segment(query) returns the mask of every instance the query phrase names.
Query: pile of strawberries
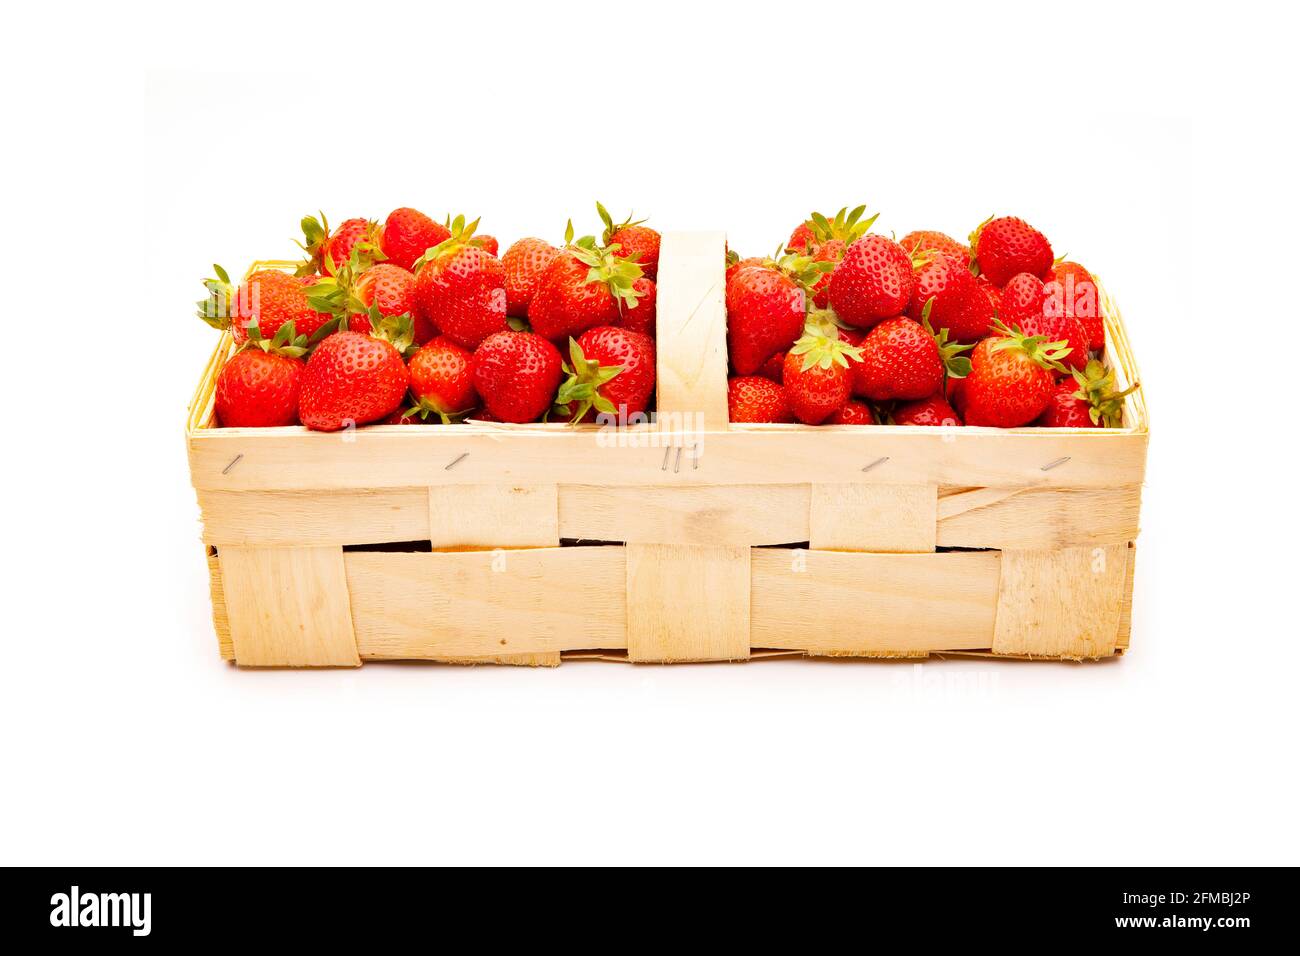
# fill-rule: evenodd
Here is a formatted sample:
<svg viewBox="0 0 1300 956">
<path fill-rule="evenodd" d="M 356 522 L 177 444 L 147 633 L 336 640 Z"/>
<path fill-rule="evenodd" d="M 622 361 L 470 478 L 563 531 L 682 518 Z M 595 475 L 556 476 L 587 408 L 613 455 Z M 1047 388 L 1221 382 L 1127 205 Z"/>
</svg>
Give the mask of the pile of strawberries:
<svg viewBox="0 0 1300 956">
<path fill-rule="evenodd" d="M 969 247 L 935 230 L 911 232 L 898 241 L 869 231 L 877 216 L 864 219 L 862 206 L 829 218 L 817 212 L 795 229 L 782 251 L 772 258 L 747 258 L 728 252 L 726 294 L 730 364 L 729 401 L 731 422 L 847 424 L 1115 427 L 1121 425 L 1124 392 L 1116 391 L 1114 373 L 1104 365 L 1105 335 L 1097 288 L 1090 273 L 1079 263 L 1055 260 L 1048 238 L 1024 221 L 1014 217 L 989 218 L 971 234 Z"/>
<path fill-rule="evenodd" d="M 467 418 L 518 423 L 548 420 L 591 421 L 600 413 L 630 417 L 647 412 L 655 387 L 655 285 L 660 235 L 639 221 L 616 222 L 598 202 L 604 233 L 575 239 L 571 221 L 559 248 L 537 237 L 520 239 L 499 258 L 497 241 L 460 216 L 441 223 L 412 208 L 395 209 L 383 223 L 357 218 L 331 229 L 323 215 L 302 220 L 304 260 L 255 262 L 237 287 L 222 267 L 205 284 L 209 296 L 199 303 L 199 316 L 218 329 L 229 330 L 239 348 L 219 373 L 214 400 L 219 423 L 230 428 L 297 425 L 327 432 L 367 424 L 451 423 Z"/>
</svg>

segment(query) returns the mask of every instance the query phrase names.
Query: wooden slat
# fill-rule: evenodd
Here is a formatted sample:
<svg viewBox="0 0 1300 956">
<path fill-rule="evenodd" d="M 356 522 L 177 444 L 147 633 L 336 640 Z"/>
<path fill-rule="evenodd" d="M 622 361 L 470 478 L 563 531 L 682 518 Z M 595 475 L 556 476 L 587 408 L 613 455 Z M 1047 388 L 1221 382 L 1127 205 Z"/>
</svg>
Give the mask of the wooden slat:
<svg viewBox="0 0 1300 956">
<path fill-rule="evenodd" d="M 641 543 L 664 543 L 743 546 L 790 543 L 808 541 L 809 485 L 707 485 L 672 488 L 649 486 L 636 487 L 568 485 L 559 488 L 560 537 L 564 538 Z"/>
<path fill-rule="evenodd" d="M 485 484 L 453 487 L 432 487 L 427 490 L 429 538 L 434 549 L 553 547 L 559 545 L 557 489 L 554 484 L 525 485 L 505 484 Z"/>
<path fill-rule="evenodd" d="M 1088 548 L 1075 548 L 1052 551 L 1003 551 L 994 640 L 991 649 L 996 654 L 1019 654 L 1037 657 L 1079 659 L 1111 656 L 1117 646 L 1124 606 L 1129 549 L 1126 544 Z"/>
<path fill-rule="evenodd" d="M 655 662 L 729 660 L 748 659 L 750 644 L 750 549 L 743 547 L 652 544 L 631 544 L 626 547 L 627 631 L 628 657 L 634 661 Z"/>
<path fill-rule="evenodd" d="M 698 465 L 664 468 L 664 447 L 652 425 L 624 435 L 624 443 L 612 443 L 597 430 L 556 425 L 483 425 L 413 427 L 396 425 L 359 428 L 348 445 L 335 434 L 312 433 L 302 429 L 202 429 L 189 438 L 191 474 L 195 488 L 219 490 L 308 490 L 479 484 L 698 485 L 800 484 L 807 483 L 928 484 L 958 487 L 1118 487 L 1142 484 L 1147 434 L 1112 430 L 1013 429 L 955 428 L 946 442 L 936 429 L 881 426 L 827 426 L 747 425 L 701 435 Z M 863 474 L 862 468 L 882 458 L 889 460 Z M 1045 471 L 1043 466 L 1070 459 Z"/>
<path fill-rule="evenodd" d="M 812 486 L 809 542 L 812 549 L 904 553 L 933 552 L 935 548 L 937 488 L 932 485 L 872 485 L 859 484 L 817 484 Z"/>
<path fill-rule="evenodd" d="M 1125 649 L 1130 645 L 1133 589 L 1134 570 L 1136 558 L 1136 550 L 1134 545 L 1131 541 L 1128 545 L 1126 572 L 1118 632 L 1116 640 L 1116 649 Z"/>
<path fill-rule="evenodd" d="M 1139 485 L 1104 489 L 1035 489 L 981 488 L 943 496 L 938 503 L 937 543 L 941 546 L 1033 550 L 1050 550 L 1064 547 L 1121 544 L 1137 537 L 1141 492 Z"/>
<path fill-rule="evenodd" d="M 704 428 L 725 428 L 728 417 L 726 323 L 724 295 L 726 240 L 722 232 L 666 233 L 662 238 L 657 285 L 657 409 L 661 415 L 701 416 Z"/>
<path fill-rule="evenodd" d="M 217 637 L 220 656 L 227 661 L 234 660 L 234 650 L 225 602 L 224 585 L 222 580 L 219 560 L 216 554 L 208 548 L 206 558 L 208 566 L 213 625 Z"/>
<path fill-rule="evenodd" d="M 755 549 L 752 553 L 752 619 L 751 642 L 753 647 L 796 649 L 815 654 L 846 656 L 906 656 L 908 652 L 990 647 L 993 637 L 1000 559 L 998 552 L 926 554 L 876 554 L 784 549 Z"/>
<path fill-rule="evenodd" d="M 358 489 L 343 491 L 278 491 L 246 492 L 198 491 L 198 497 L 204 520 L 204 541 L 217 546 L 311 546 L 371 544 L 429 539 L 429 492 L 427 487 L 399 489 Z"/>
<path fill-rule="evenodd" d="M 229 547 L 220 548 L 218 556 L 235 660 L 241 666 L 356 666 L 360 664 L 353 626 L 341 547 L 277 548 Z"/>
<path fill-rule="evenodd" d="M 464 660 L 526 654 L 550 654 L 569 649 L 626 647 L 625 563 L 623 549 L 615 547 L 575 547 L 512 550 L 420 553 L 347 552 L 344 558 L 360 653 L 364 659 Z"/>
</svg>

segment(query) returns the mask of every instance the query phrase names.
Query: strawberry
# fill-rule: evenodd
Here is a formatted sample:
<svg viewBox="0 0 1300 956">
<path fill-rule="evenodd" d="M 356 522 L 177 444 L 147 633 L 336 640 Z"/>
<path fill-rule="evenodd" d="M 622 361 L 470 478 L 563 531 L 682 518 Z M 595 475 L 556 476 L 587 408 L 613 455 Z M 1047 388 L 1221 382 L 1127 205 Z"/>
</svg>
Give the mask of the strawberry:
<svg viewBox="0 0 1300 956">
<path fill-rule="evenodd" d="M 865 220 L 860 219 L 867 208 L 863 204 L 850 211 L 844 206 L 831 220 L 818 212 L 813 212 L 805 224 L 797 229 L 787 246 L 787 251 L 805 255 L 815 262 L 837 264 L 843 257 L 848 244 L 867 233 L 878 217 L 878 213 Z M 806 283 L 808 290 L 818 308 L 827 308 L 831 268 Z"/>
<path fill-rule="evenodd" d="M 835 264 L 842 260 L 847 246 L 843 239 L 830 239 L 818 245 L 812 258 L 816 262 L 825 262 Z M 819 308 L 827 308 L 829 303 L 829 287 L 832 270 L 823 273 L 819 276 L 811 287 L 810 291 L 814 305 Z"/>
<path fill-rule="evenodd" d="M 653 281 L 643 276 L 635 281 L 633 288 L 639 294 L 635 304 L 623 310 L 620 327 L 646 334 L 652 339 L 656 337 L 656 315 L 657 287 Z"/>
<path fill-rule="evenodd" d="M 917 269 L 915 275 L 915 289 L 907 311 L 909 315 L 918 320 L 927 304 L 931 307 L 930 319 L 934 328 L 947 329 L 954 340 L 972 344 L 989 334 L 994 312 L 987 296 L 967 267 L 966 262 L 948 254 L 938 253 L 924 261 Z"/>
<path fill-rule="evenodd" d="M 627 258 L 637 263 L 646 277 L 652 280 L 656 279 L 661 239 L 660 233 L 644 225 L 645 220 L 633 221 L 630 215 L 623 223 L 616 225 L 608 212 L 602 204 L 597 202 L 597 212 L 605 226 L 601 242 L 606 246 L 618 245 L 614 254 L 622 258 Z"/>
<path fill-rule="evenodd" d="M 801 423 L 812 425 L 820 424 L 843 407 L 850 398 L 850 361 L 860 361 L 862 354 L 860 349 L 811 329 L 792 346 L 786 358 L 783 373 L 784 389 L 794 415 Z"/>
<path fill-rule="evenodd" d="M 809 219 L 796 226 L 788 240 L 785 247 L 785 252 L 795 254 L 806 254 L 808 250 L 815 242 L 813 221 Z"/>
<path fill-rule="evenodd" d="M 595 418 L 595 412 L 613 415 L 624 421 L 631 415 L 644 412 L 654 391 L 656 366 L 654 340 L 642 333 L 609 325 L 587 330 L 578 340 L 569 340 L 570 363 L 563 366 L 568 377 L 560 387 L 555 404 L 564 407 L 573 422 Z"/>
<path fill-rule="evenodd" d="M 728 251 L 726 261 L 726 269 L 724 275 L 724 283 L 730 283 L 735 274 L 742 269 L 767 264 L 768 260 L 762 257 L 754 257 L 742 258 L 733 251 Z"/>
<path fill-rule="evenodd" d="M 910 258 L 898 244 L 882 236 L 869 234 L 850 243 L 841 262 L 834 268 L 829 285 L 829 303 L 841 320 L 850 325 L 861 328 L 870 328 L 883 319 L 904 313 L 911 299 L 914 287 L 914 277 Z"/>
<path fill-rule="evenodd" d="M 488 336 L 507 327 L 503 269 L 501 261 L 472 241 L 479 220 L 466 224 L 463 216 L 457 216 L 452 225 L 450 237 L 424 254 L 416 263 L 416 300 L 420 313 L 432 326 L 464 348 L 474 349 Z"/>
<path fill-rule="evenodd" d="M 1054 264 L 1046 279 L 1045 291 L 1048 299 L 1046 307 L 1048 314 L 1061 314 L 1076 317 L 1083 327 L 1087 338 L 1087 346 L 1090 351 L 1102 351 L 1105 347 L 1104 323 L 1099 292 L 1092 276 L 1084 267 L 1075 262 L 1063 261 Z"/>
<path fill-rule="evenodd" d="M 1004 323 L 1014 326 L 1019 326 L 1029 317 L 1042 315 L 1045 298 L 1043 284 L 1037 277 L 1027 273 L 1019 273 L 1007 281 L 1001 291 L 999 317 Z"/>
<path fill-rule="evenodd" d="M 468 414 L 478 405 L 478 395 L 474 387 L 473 354 L 448 338 L 439 336 L 418 349 L 408 362 L 411 393 L 414 399 L 413 412 L 423 419 L 435 414 L 445 425 Z"/>
<path fill-rule="evenodd" d="M 413 269 L 415 262 L 431 248 L 450 238 L 450 230 L 423 213 L 409 207 L 402 207 L 391 211 L 384 224 L 380 242 L 381 249 L 389 262 L 409 271 Z"/>
<path fill-rule="evenodd" d="M 563 362 L 559 352 L 551 342 L 538 334 L 507 329 L 493 333 L 485 338 L 474 354 L 474 384 L 488 410 L 498 421 L 519 423 L 535 421 L 550 408 L 561 380 Z"/>
<path fill-rule="evenodd" d="M 977 283 L 986 296 L 994 314 L 1000 313 L 1001 309 L 1001 289 L 989 282 L 986 276 L 981 275 L 977 277 Z"/>
<path fill-rule="evenodd" d="M 304 364 L 302 357 L 307 351 L 308 339 L 297 333 L 291 321 L 282 326 L 273 339 L 262 339 L 255 326 L 245 346 L 222 367 L 215 389 L 215 405 L 218 420 L 223 427 L 269 427 L 298 424 L 298 401 Z"/>
<path fill-rule="evenodd" d="M 1016 274 L 1026 272 L 1040 279 L 1045 278 L 1053 264 L 1053 253 L 1046 237 L 1023 220 L 1013 217 L 988 219 L 972 233 L 970 241 L 978 270 L 996 285 L 1003 286 Z"/>
<path fill-rule="evenodd" d="M 827 420 L 827 424 L 840 425 L 872 425 L 878 423 L 869 405 L 859 401 L 850 400 Z"/>
<path fill-rule="evenodd" d="M 784 363 L 787 351 L 780 350 L 775 353 L 754 373 L 780 384 L 782 381 Z"/>
<path fill-rule="evenodd" d="M 785 423 L 795 421 L 784 389 L 774 381 L 762 376 L 739 376 L 728 379 L 729 421 L 741 423 Z"/>
<path fill-rule="evenodd" d="M 237 290 L 233 289 L 227 272 L 220 265 L 213 265 L 217 277 L 203 280 L 210 297 L 198 303 L 200 317 L 214 327 L 223 330 L 229 329 L 237 345 L 249 341 L 249 327 L 257 325 L 261 338 L 273 338 L 284 324 L 293 322 L 297 332 L 310 338 L 334 317 L 330 314 L 316 311 L 309 303 L 306 279 L 268 268 L 251 273 Z"/>
<path fill-rule="evenodd" d="M 963 377 L 969 370 L 969 360 L 958 354 L 971 346 L 952 345 L 947 342 L 946 331 L 937 338 L 929 327 L 927 313 L 925 326 L 907 317 L 888 319 L 873 328 L 861 342 L 861 362 L 852 367 L 852 389 L 854 394 L 875 401 L 900 400 L 918 400 L 934 394 L 942 388 L 946 369 L 950 366 L 957 377 Z"/>
<path fill-rule="evenodd" d="M 297 244 L 308 253 L 308 259 L 299 266 L 299 275 L 317 274 L 334 276 L 338 269 L 352 261 L 354 249 L 365 267 L 387 258 L 381 248 L 382 228 L 377 223 L 361 218 L 347 219 L 331 232 L 326 218 L 322 212 L 319 220 L 310 216 L 302 218 L 301 225 L 305 240 Z"/>
<path fill-rule="evenodd" d="M 496 238 L 487 234 L 481 234 L 474 237 L 474 242 L 493 256 L 497 256 L 499 251 L 499 244 Z"/>
<path fill-rule="evenodd" d="M 517 240 L 506 251 L 502 257 L 508 316 L 523 317 L 527 315 L 529 305 L 546 270 L 560 251 L 545 240 L 531 237 Z"/>
<path fill-rule="evenodd" d="M 1065 346 L 1062 342 L 1047 343 L 1040 337 L 1019 335 L 999 322 L 995 327 L 999 333 L 978 343 L 971 357 L 971 373 L 964 378 L 959 404 L 967 425 L 1017 427 L 1032 422 L 1045 410 L 1054 389 L 1055 372 L 1061 369 L 1058 359 Z"/>
<path fill-rule="evenodd" d="M 733 366 L 741 376 L 754 374 L 773 354 L 788 349 L 799 337 L 805 324 L 806 304 L 805 292 L 793 279 L 773 266 L 750 266 L 736 272 L 726 288 L 726 299 L 729 355 Z"/>
<path fill-rule="evenodd" d="M 1034 424 L 1046 427 L 1121 427 L 1123 419 L 1123 399 L 1137 388 L 1136 384 L 1120 392 L 1115 391 L 1114 373 L 1098 360 L 1094 359 L 1089 361 L 1083 371 L 1075 370 L 1072 375 L 1057 383 L 1046 408 Z"/>
<path fill-rule="evenodd" d="M 1066 371 L 1058 372 L 1058 378 L 1067 375 L 1070 369 L 1083 370 L 1088 363 L 1087 335 L 1081 323 L 1075 318 L 1064 315 L 1051 316 L 1040 313 L 1036 315 L 1026 316 L 1020 326 L 1020 331 L 1026 335 L 1039 337 L 1052 342 L 1063 341 L 1068 348 L 1068 354 L 1063 353 L 1057 358 L 1066 367 Z"/>
<path fill-rule="evenodd" d="M 951 405 L 941 396 L 935 395 L 928 398 L 904 404 L 895 408 L 891 417 L 894 425 L 940 426 L 961 426 L 963 422 Z"/>
<path fill-rule="evenodd" d="M 564 341 L 596 326 L 619 324 L 622 311 L 636 302 L 640 294 L 635 287 L 636 280 L 642 277 L 641 266 L 630 260 L 617 257 L 616 250 L 598 244 L 594 236 L 586 236 L 574 241 L 571 222 L 566 229 L 564 250 L 549 265 L 528 308 L 528 319 L 534 331 L 553 341 Z"/>
<path fill-rule="evenodd" d="M 411 344 L 410 319 L 386 319 L 373 336 L 347 329 L 330 335 L 315 348 L 304 370 L 299 401 L 299 416 L 303 424 L 314 430 L 335 431 L 350 425 L 359 425 L 383 419 L 400 406 L 408 389 L 409 375 L 400 351 Z"/>
<path fill-rule="evenodd" d="M 1087 361 L 1087 335 L 1078 319 L 1060 313 L 1050 314 L 1048 293 L 1040 280 L 1028 273 L 1020 273 L 1013 277 L 1002 290 L 1000 318 L 1008 326 L 1030 336 L 1037 336 L 1046 341 L 1064 341 L 1070 348 L 1069 354 L 1060 356 L 1066 366 L 1082 369 Z"/>
<path fill-rule="evenodd" d="M 936 255 L 949 255 L 961 262 L 964 268 L 968 266 L 971 257 L 970 248 L 941 232 L 930 230 L 919 230 L 908 233 L 899 241 L 899 245 L 914 259 Z"/>
</svg>

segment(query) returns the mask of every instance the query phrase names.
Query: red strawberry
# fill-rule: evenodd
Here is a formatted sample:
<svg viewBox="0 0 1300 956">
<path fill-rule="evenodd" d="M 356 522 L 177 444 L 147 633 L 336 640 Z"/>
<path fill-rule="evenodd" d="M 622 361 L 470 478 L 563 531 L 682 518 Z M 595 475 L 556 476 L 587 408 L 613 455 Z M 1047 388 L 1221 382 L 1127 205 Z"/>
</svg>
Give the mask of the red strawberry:
<svg viewBox="0 0 1300 956">
<path fill-rule="evenodd" d="M 486 251 L 494 256 L 498 255 L 499 249 L 499 245 L 496 238 L 487 234 L 481 234 L 474 237 L 474 242 Z"/>
<path fill-rule="evenodd" d="M 1026 316 L 1019 327 L 1025 335 L 1040 337 L 1049 342 L 1065 342 L 1070 352 L 1058 356 L 1059 361 L 1068 369 L 1083 369 L 1088 363 L 1087 337 L 1082 325 L 1077 319 L 1065 315 L 1051 316 L 1041 314 Z M 1068 374 L 1067 372 L 1058 372 L 1058 377 Z"/>
<path fill-rule="evenodd" d="M 635 414 L 644 412 L 654 391 L 656 366 L 654 340 L 642 333 L 609 325 L 586 330 L 578 341 L 570 341 L 570 364 L 564 367 L 569 376 L 560 387 L 555 403 L 568 408 L 573 422 L 594 418 L 597 412 L 615 416 L 622 421 Z"/>
<path fill-rule="evenodd" d="M 752 266 L 738 271 L 727 285 L 726 296 L 729 353 L 732 365 L 740 375 L 752 375 L 774 354 L 788 349 L 799 337 L 804 327 L 806 311 L 805 293 L 791 277 L 770 266 Z"/>
<path fill-rule="evenodd" d="M 980 426 L 1017 427 L 1032 422 L 1045 410 L 1054 388 L 1059 343 L 1045 343 L 1041 338 L 1019 335 L 1002 325 L 1000 337 L 986 338 L 977 345 L 971 357 L 972 368 L 961 389 L 962 412 L 967 425 Z"/>
<path fill-rule="evenodd" d="M 550 408 L 561 380 L 562 362 L 560 354 L 553 344 L 539 334 L 506 330 L 489 335 L 474 353 L 474 384 L 489 412 L 499 421 L 522 423 L 537 420 Z"/>
<path fill-rule="evenodd" d="M 502 258 L 508 315 L 522 317 L 527 315 L 529 305 L 546 270 L 561 251 L 544 240 L 530 237 L 518 240 L 508 248 Z"/>
<path fill-rule="evenodd" d="M 904 313 L 912 297 L 914 282 L 911 260 L 900 245 L 880 235 L 869 234 L 852 242 L 845 251 L 844 257 L 834 271 L 829 285 L 829 302 L 841 320 L 855 327 L 870 328 L 883 319 Z"/>
<path fill-rule="evenodd" d="M 810 218 L 796 226 L 788 240 L 784 250 L 788 253 L 797 254 L 806 254 L 810 246 L 815 243 L 814 230 L 814 223 Z"/>
<path fill-rule="evenodd" d="M 407 392 L 409 376 L 401 353 L 394 343 L 379 337 L 345 329 L 327 337 L 315 348 L 304 370 L 299 401 L 299 416 L 303 424 L 314 430 L 335 431 L 352 424 L 359 425 L 383 419 L 401 404 Z M 399 344 L 410 345 L 410 319 L 389 320 L 398 331 L 394 336 Z"/>
<path fill-rule="evenodd" d="M 1028 318 L 1042 314 L 1045 296 L 1042 282 L 1036 277 L 1028 273 L 1020 273 L 1010 278 L 1001 291 L 999 317 L 1004 323 L 1014 327 L 1020 327 Z"/>
<path fill-rule="evenodd" d="M 826 262 L 838 264 L 843 258 L 847 246 L 843 239 L 831 239 L 818 245 L 812 259 L 816 262 Z M 829 287 L 832 271 L 824 272 L 817 278 L 810 290 L 814 305 L 823 309 L 828 307 L 829 299 Z"/>
<path fill-rule="evenodd" d="M 630 258 L 640 266 L 645 276 L 652 280 L 656 279 L 661 239 L 660 232 L 643 225 L 645 220 L 633 221 L 630 215 L 622 224 L 615 224 L 604 206 L 597 201 L 598 213 L 605 227 L 601 240 L 605 246 L 617 244 L 619 248 L 613 253 L 620 258 Z"/>
<path fill-rule="evenodd" d="M 383 227 L 381 239 L 381 247 L 389 262 L 406 270 L 412 270 L 416 261 L 430 249 L 449 238 L 450 230 L 423 213 L 408 207 L 401 207 L 390 213 Z"/>
<path fill-rule="evenodd" d="M 624 308 L 620 323 L 620 327 L 645 334 L 654 339 L 657 333 L 656 318 L 657 287 L 653 281 L 643 276 L 635 281 L 633 288 L 639 295 L 635 304 Z"/>
<path fill-rule="evenodd" d="M 908 233 L 899 241 L 899 245 L 914 259 L 930 254 L 952 256 L 962 263 L 963 267 L 967 267 L 970 260 L 970 249 L 942 232 L 927 230 L 919 230 Z"/>
<path fill-rule="evenodd" d="M 1026 272 L 1040 279 L 1045 278 L 1053 265 L 1053 253 L 1046 237 L 1023 220 L 1014 217 L 990 218 L 972 233 L 971 243 L 979 270 L 996 285 L 1003 286 L 1016 274 Z"/>
<path fill-rule="evenodd" d="M 357 302 L 362 308 L 349 317 L 349 327 L 356 331 L 370 332 L 371 325 L 368 313 L 372 305 L 383 317 L 411 315 L 415 322 L 415 336 L 417 343 L 428 340 L 428 336 L 421 340 L 421 324 L 427 331 L 430 327 L 415 316 L 415 277 L 405 269 L 389 263 L 380 263 L 366 270 L 355 281 L 354 289 Z"/>
<path fill-rule="evenodd" d="M 924 308 L 930 303 L 930 324 L 937 329 L 947 329 L 954 340 L 966 343 L 973 343 L 989 334 L 994 314 L 990 301 L 964 261 L 949 255 L 940 253 L 933 256 L 916 270 L 915 290 L 908 309 L 908 314 L 919 321 Z"/>
<path fill-rule="evenodd" d="M 298 244 L 308 253 L 309 258 L 299 268 L 299 274 L 335 275 L 340 268 L 352 261 L 354 250 L 359 260 L 358 271 L 386 258 L 381 248 L 382 228 L 377 223 L 361 218 L 347 219 L 331 232 L 326 218 L 322 212 L 319 221 L 314 217 L 304 217 L 301 223 L 305 241 Z"/>
<path fill-rule="evenodd" d="M 804 424 L 815 425 L 824 421 L 843 407 L 850 398 L 850 361 L 860 361 L 862 351 L 836 338 L 831 338 L 812 329 L 796 342 L 787 355 L 783 371 L 783 387 L 795 417 Z"/>
<path fill-rule="evenodd" d="M 571 222 L 566 230 L 566 246 L 546 270 L 528 309 L 528 319 L 534 331 L 553 341 L 565 342 L 592 327 L 618 324 L 622 311 L 636 301 L 639 295 L 634 283 L 643 275 L 640 266 L 627 259 L 620 258 L 607 247 L 598 245 L 594 236 L 583 237 L 574 242 Z"/>
<path fill-rule="evenodd" d="M 937 394 L 928 398 L 908 403 L 895 408 L 891 416 L 894 425 L 939 426 L 961 426 L 963 422 L 951 405 Z"/>
<path fill-rule="evenodd" d="M 427 424 L 426 420 L 419 415 L 415 409 L 399 405 L 400 406 L 387 416 L 373 424 L 396 425 Z"/>
<path fill-rule="evenodd" d="M 762 376 L 739 376 L 728 379 L 729 421 L 741 423 L 785 423 L 795 421 L 784 389 L 774 381 Z"/>
<path fill-rule="evenodd" d="M 989 282 L 986 276 L 981 275 L 977 277 L 977 283 L 986 296 L 988 300 L 993 313 L 998 314 L 1001 310 L 1001 289 Z"/>
<path fill-rule="evenodd" d="M 438 337 L 421 347 L 409 360 L 410 391 L 415 400 L 415 410 L 422 419 L 434 414 L 445 424 L 464 416 L 478 405 L 478 395 L 474 387 L 473 355 L 446 337 Z"/>
<path fill-rule="evenodd" d="M 870 406 L 862 402 L 850 400 L 827 421 L 828 424 L 841 425 L 872 425 L 877 423 Z"/>
<path fill-rule="evenodd" d="M 1104 323 L 1099 291 L 1091 274 L 1082 266 L 1074 262 L 1064 261 L 1054 264 L 1046 279 L 1047 313 L 1068 315 L 1077 318 L 1083 327 L 1088 340 L 1088 350 L 1101 351 L 1105 346 Z"/>
<path fill-rule="evenodd" d="M 1071 376 L 1057 383 L 1046 409 L 1034 423 L 1044 427 L 1121 427 L 1123 419 L 1123 398 L 1136 389 L 1136 384 L 1120 392 L 1115 391 L 1114 373 L 1098 360 L 1089 360 L 1084 371 L 1074 371 Z"/>
<path fill-rule="evenodd" d="M 450 238 L 427 252 L 416 264 L 416 299 L 421 314 L 435 328 L 466 349 L 474 349 L 490 334 L 507 328 L 503 269 L 501 261 L 472 241 L 477 222 L 466 224 L 462 215 L 453 221 Z"/>
<path fill-rule="evenodd" d="M 307 338 L 296 333 L 291 321 L 283 326 L 272 340 L 253 338 L 224 365 L 218 377 L 215 392 L 215 406 L 218 420 L 223 427 L 270 427 L 298 424 L 298 402 L 304 363 L 301 357 L 307 350 Z"/>
<path fill-rule="evenodd" d="M 786 351 L 777 351 L 754 373 L 779 384 L 782 382 L 784 362 L 786 355 Z"/>
<path fill-rule="evenodd" d="M 316 310 L 310 305 L 305 280 L 276 270 L 263 270 L 252 273 L 236 291 L 233 287 L 227 273 L 220 265 L 214 265 L 217 277 L 204 280 L 210 298 L 198 303 L 200 317 L 214 327 L 223 330 L 229 329 L 236 343 L 241 345 L 249 339 L 248 327 L 257 325 L 262 339 L 272 339 L 284 324 L 293 322 L 297 333 L 310 338 L 334 316 Z"/>
<path fill-rule="evenodd" d="M 725 283 L 730 283 L 735 274 L 742 269 L 754 266 L 768 265 L 769 260 L 761 257 L 740 258 L 737 253 L 729 251 L 727 254 L 724 278 Z"/>
<path fill-rule="evenodd" d="M 936 393 L 943 385 L 946 361 L 955 360 L 957 351 L 965 347 L 952 347 L 944 340 L 942 345 L 929 330 L 910 318 L 900 316 L 880 323 L 869 332 L 861 343 L 861 362 L 852 366 L 852 389 L 854 394 L 874 401 L 901 400 L 918 400 Z"/>
</svg>

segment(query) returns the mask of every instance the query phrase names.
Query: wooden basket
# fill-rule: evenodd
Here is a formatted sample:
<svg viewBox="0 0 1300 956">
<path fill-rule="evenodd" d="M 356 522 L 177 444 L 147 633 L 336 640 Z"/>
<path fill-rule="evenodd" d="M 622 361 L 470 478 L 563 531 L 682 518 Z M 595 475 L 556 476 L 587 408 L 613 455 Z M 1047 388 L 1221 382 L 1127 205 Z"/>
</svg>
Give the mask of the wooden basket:
<svg viewBox="0 0 1300 956">
<path fill-rule="evenodd" d="M 1128 647 L 1134 553 L 1148 434 L 1141 390 L 1127 397 L 1123 428 L 1104 430 L 767 425 L 727 425 L 723 233 L 665 234 L 659 267 L 657 422 L 613 430 L 562 425 L 373 426 L 329 435 L 299 428 L 212 428 L 214 380 L 233 347 L 227 336 L 217 348 L 190 409 L 187 437 L 192 479 L 202 512 L 215 626 L 222 656 L 243 666 L 356 666 L 366 659 L 554 665 L 571 656 L 649 662 L 734 660 L 783 655 L 922 658 L 934 653 L 1079 660 L 1114 656 Z M 1137 379 L 1120 313 L 1102 292 L 1111 361 L 1122 388 Z"/>
</svg>

